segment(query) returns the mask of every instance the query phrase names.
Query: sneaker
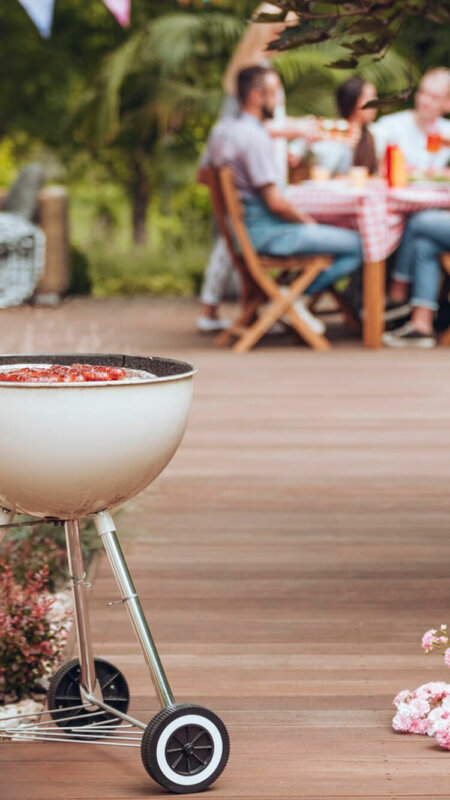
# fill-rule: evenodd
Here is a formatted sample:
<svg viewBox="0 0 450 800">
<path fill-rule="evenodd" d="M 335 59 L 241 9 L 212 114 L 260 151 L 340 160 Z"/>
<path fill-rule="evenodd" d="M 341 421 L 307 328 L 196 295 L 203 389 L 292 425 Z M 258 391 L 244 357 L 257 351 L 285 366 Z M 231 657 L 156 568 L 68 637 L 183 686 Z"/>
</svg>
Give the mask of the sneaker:
<svg viewBox="0 0 450 800">
<path fill-rule="evenodd" d="M 388 299 L 386 302 L 385 309 L 383 313 L 383 318 L 384 322 L 394 322 L 409 317 L 411 313 L 412 308 L 408 302 L 402 301 L 401 303 Z M 358 311 L 358 315 L 361 320 L 365 320 L 365 311 L 363 307 Z"/>
<path fill-rule="evenodd" d="M 415 328 L 413 323 L 410 321 L 394 331 L 384 333 L 382 340 L 385 345 L 398 348 L 411 346 L 421 348 L 433 348 L 436 344 L 436 339 L 433 334 L 425 334 L 419 331 Z"/>
<path fill-rule="evenodd" d="M 205 333 L 213 332 L 213 333 L 222 331 L 230 327 L 231 321 L 227 319 L 214 319 L 203 316 L 199 316 L 196 322 L 198 332 L 207 332 Z"/>
<path fill-rule="evenodd" d="M 412 310 L 411 305 L 407 302 L 403 301 L 399 302 L 392 300 L 388 298 L 386 302 L 385 310 L 383 316 L 385 322 L 388 322 L 400 319 L 401 318 L 409 316 Z"/>
<path fill-rule="evenodd" d="M 308 300 L 307 296 L 301 296 L 293 303 L 293 307 L 300 318 L 317 334 L 324 334 L 326 329 L 324 322 L 320 319 L 314 316 L 309 310 L 307 306 L 308 304 Z M 288 287 L 281 286 L 279 290 L 284 294 L 288 291 Z M 286 317 L 287 324 L 289 324 L 289 318 Z"/>
</svg>

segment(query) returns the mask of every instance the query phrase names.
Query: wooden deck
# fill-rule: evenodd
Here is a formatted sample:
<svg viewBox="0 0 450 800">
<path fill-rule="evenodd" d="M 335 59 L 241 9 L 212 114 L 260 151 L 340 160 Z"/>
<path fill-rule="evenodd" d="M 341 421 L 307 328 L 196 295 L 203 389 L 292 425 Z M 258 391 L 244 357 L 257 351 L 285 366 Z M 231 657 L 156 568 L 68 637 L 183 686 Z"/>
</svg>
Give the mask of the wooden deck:
<svg viewBox="0 0 450 800">
<path fill-rule="evenodd" d="M 421 799 L 449 797 L 450 754 L 438 749 L 430 738 L 396 735 L 390 729 L 392 696 L 403 687 L 413 688 L 426 680 L 450 678 L 441 658 L 421 655 L 420 638 L 425 629 L 450 620 L 450 391 L 448 351 L 418 352 L 366 351 L 357 343 L 337 343 L 333 351 L 321 354 L 273 340 L 245 357 L 215 350 L 208 341 L 190 333 L 197 310 L 190 302 L 120 301 L 75 301 L 55 311 L 20 310 L 0 313 L 2 351 L 47 350 L 80 350 L 150 352 L 192 358 L 199 366 L 196 395 L 188 431 L 178 454 L 159 481 L 116 515 L 123 545 L 177 700 L 200 702 L 222 715 L 230 731 L 232 750 L 228 768 L 209 794 L 218 800 Z M 137 750 L 77 745 L 11 743 L 0 745 L 1 800 L 132 800 L 164 794 L 146 775 Z M 154 693 L 122 606 L 105 607 L 118 596 L 107 563 L 101 561 L 91 596 L 92 625 L 97 654 L 115 662 L 126 674 L 132 693 L 132 713 L 146 720 L 158 709 Z"/>
</svg>

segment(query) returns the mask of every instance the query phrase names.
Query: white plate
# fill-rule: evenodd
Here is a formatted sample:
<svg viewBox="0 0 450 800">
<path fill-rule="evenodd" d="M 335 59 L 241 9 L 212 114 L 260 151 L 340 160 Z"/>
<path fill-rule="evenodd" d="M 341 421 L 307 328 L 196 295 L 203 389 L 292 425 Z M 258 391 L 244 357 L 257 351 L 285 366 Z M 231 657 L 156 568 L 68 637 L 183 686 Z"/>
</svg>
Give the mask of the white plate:
<svg viewBox="0 0 450 800">
<path fill-rule="evenodd" d="M 439 181 L 427 180 L 412 180 L 408 182 L 407 188 L 414 187 L 446 191 L 450 191 L 450 180 Z"/>
<path fill-rule="evenodd" d="M 304 187 L 313 188 L 321 190 L 332 191 L 337 193 L 352 194 L 356 192 L 360 192 L 364 187 L 356 187 L 345 181 L 337 179 L 331 179 L 329 180 L 320 181 L 312 180 L 306 180 L 299 184 L 299 188 Z"/>
</svg>

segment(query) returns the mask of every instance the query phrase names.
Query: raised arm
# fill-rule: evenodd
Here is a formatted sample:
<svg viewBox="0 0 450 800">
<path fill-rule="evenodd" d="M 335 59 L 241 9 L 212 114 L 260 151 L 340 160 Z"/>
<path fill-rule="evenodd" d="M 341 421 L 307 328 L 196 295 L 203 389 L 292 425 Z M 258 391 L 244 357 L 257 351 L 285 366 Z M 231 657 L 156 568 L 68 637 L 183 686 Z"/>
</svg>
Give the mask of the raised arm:
<svg viewBox="0 0 450 800">
<path fill-rule="evenodd" d="M 269 43 L 277 38 L 287 25 L 297 22 L 297 16 L 290 11 L 285 22 L 277 23 L 266 23 L 250 22 L 236 48 L 225 71 L 223 82 L 223 88 L 228 94 L 235 95 L 236 91 L 236 76 L 240 70 L 258 64 L 265 59 L 272 59 L 278 51 L 266 49 Z M 279 13 L 280 9 L 267 2 L 262 4 L 254 11 L 255 16 L 260 13 Z"/>
</svg>

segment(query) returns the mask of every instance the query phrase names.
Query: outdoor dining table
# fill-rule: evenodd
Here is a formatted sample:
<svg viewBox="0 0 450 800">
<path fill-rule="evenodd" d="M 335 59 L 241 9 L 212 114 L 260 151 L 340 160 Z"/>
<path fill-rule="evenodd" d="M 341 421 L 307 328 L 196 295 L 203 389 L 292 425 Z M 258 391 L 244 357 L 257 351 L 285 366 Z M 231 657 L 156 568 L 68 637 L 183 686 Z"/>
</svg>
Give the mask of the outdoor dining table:
<svg viewBox="0 0 450 800">
<path fill-rule="evenodd" d="M 287 194 L 292 203 L 302 211 L 310 213 L 318 222 L 356 229 L 361 235 L 364 256 L 363 273 L 363 340 L 365 347 L 380 348 L 384 328 L 383 317 L 385 290 L 386 259 L 399 244 L 408 215 L 415 212 L 433 208 L 450 209 L 450 182 L 416 184 L 412 183 L 403 188 L 390 188 L 382 178 L 371 178 L 361 187 L 352 186 L 348 179 L 334 179 L 323 181 L 305 181 L 288 187 Z"/>
</svg>

